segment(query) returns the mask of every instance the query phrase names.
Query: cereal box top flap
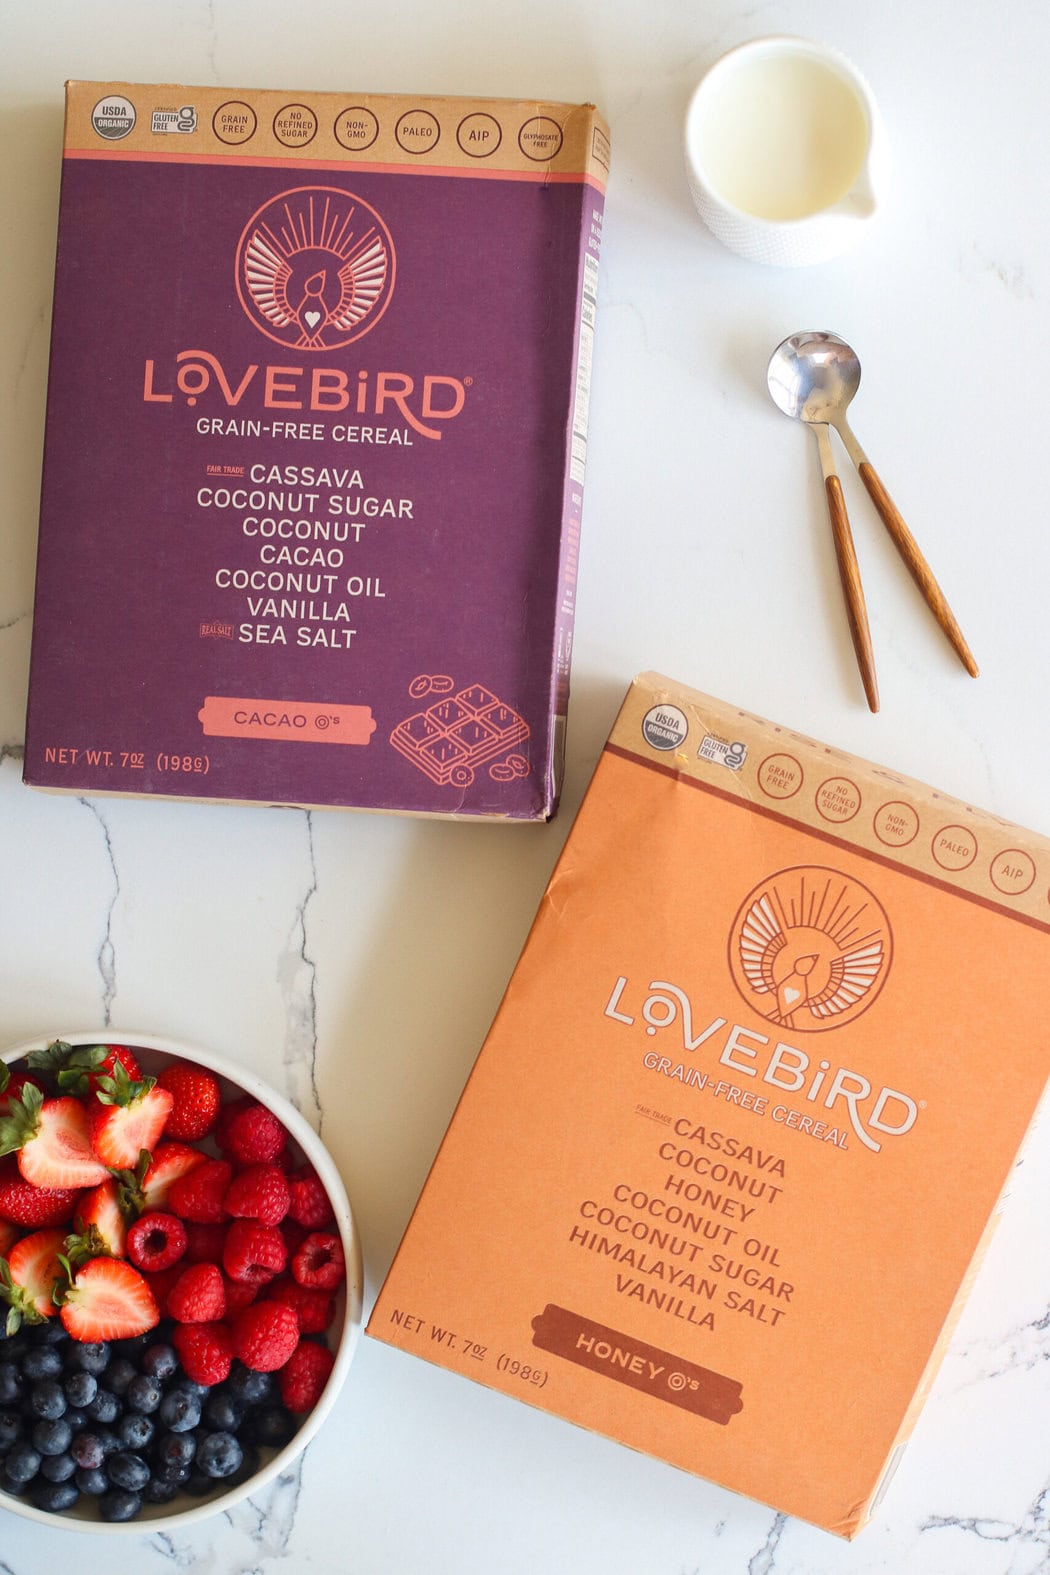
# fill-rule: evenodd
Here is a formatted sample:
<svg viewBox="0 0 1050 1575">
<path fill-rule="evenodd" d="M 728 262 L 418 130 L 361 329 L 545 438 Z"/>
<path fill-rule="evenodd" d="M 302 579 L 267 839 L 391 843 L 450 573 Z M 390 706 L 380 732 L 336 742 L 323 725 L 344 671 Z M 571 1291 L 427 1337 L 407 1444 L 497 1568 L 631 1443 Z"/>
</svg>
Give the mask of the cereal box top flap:
<svg viewBox="0 0 1050 1575">
<path fill-rule="evenodd" d="M 755 811 L 793 822 L 834 843 L 847 845 L 1050 930 L 1050 840 L 898 773 L 747 712 L 651 671 L 634 679 L 607 745 L 750 804 Z"/>
<path fill-rule="evenodd" d="M 358 166 L 477 177 L 544 181 L 587 181 L 604 190 L 609 164 L 609 127 L 593 105 L 528 100 L 330 92 L 73 81 L 66 83 L 66 157 L 163 158 L 206 161 L 295 162 L 336 169 Z"/>
</svg>

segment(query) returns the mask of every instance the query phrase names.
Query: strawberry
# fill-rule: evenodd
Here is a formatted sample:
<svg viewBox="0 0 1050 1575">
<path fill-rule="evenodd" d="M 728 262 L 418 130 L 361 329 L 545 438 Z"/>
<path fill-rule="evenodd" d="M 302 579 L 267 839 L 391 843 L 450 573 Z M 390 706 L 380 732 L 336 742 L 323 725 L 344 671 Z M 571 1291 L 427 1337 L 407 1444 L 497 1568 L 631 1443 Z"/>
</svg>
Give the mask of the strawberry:
<svg viewBox="0 0 1050 1575">
<path fill-rule="evenodd" d="M 223 1201 L 232 1177 L 232 1167 L 227 1161 L 205 1159 L 204 1163 L 178 1178 L 169 1189 L 169 1208 L 183 1220 L 204 1224 L 218 1224 L 229 1218 Z"/>
<path fill-rule="evenodd" d="M 23 1236 L 12 1248 L 6 1260 L 0 1259 L 0 1300 L 8 1305 L 6 1334 L 13 1335 L 22 1323 L 41 1323 L 58 1311 L 53 1298 L 54 1287 L 64 1278 L 60 1257 L 65 1241 L 65 1232 L 58 1228 L 48 1228 Z"/>
<path fill-rule="evenodd" d="M 22 1089 L 28 1084 L 35 1086 L 42 1094 L 47 1092 L 44 1083 L 27 1072 L 10 1073 L 6 1064 L 0 1062 L 0 1117 L 9 1115 L 11 1101 L 20 1097 Z"/>
<path fill-rule="evenodd" d="M 168 1313 L 180 1323 L 203 1323 L 222 1319 L 226 1313 L 226 1298 L 222 1273 L 215 1264 L 198 1263 L 184 1269 L 168 1295 Z"/>
<path fill-rule="evenodd" d="M 81 1195 L 76 1209 L 76 1229 L 81 1238 L 89 1236 L 93 1249 L 88 1255 L 97 1256 L 105 1253 L 120 1258 L 125 1254 L 127 1225 L 120 1203 L 117 1181 L 111 1176 L 96 1187 Z"/>
<path fill-rule="evenodd" d="M 93 1343 L 132 1337 L 152 1329 L 160 1321 L 157 1304 L 145 1279 L 132 1265 L 120 1259 L 99 1257 L 89 1261 L 77 1270 L 60 1306 L 60 1317 L 67 1331 L 75 1340 Z"/>
<path fill-rule="evenodd" d="M 229 1374 L 233 1359 L 233 1341 L 230 1327 L 221 1320 L 196 1324 L 178 1324 L 172 1333 L 172 1343 L 178 1355 L 185 1375 L 193 1382 L 211 1386 L 225 1381 Z"/>
<path fill-rule="evenodd" d="M 90 1109 L 90 1141 L 96 1156 L 110 1169 L 134 1169 L 143 1151 L 152 1152 L 160 1137 L 174 1102 L 174 1095 L 157 1087 L 153 1077 L 133 1081 L 118 1061 L 111 1076 L 99 1077 Z"/>
<path fill-rule="evenodd" d="M 14 1158 L 0 1160 L 0 1218 L 19 1226 L 33 1228 L 62 1225 L 71 1221 L 81 1192 L 79 1188 L 39 1188 L 23 1179 Z"/>
<path fill-rule="evenodd" d="M 94 1186 L 106 1179 L 106 1166 L 92 1150 L 87 1113 L 79 1100 L 72 1096 L 46 1098 L 36 1086 L 27 1083 L 18 1097 L 11 1100 L 9 1114 L 0 1120 L 0 1155 L 16 1152 L 18 1167 L 24 1179 L 37 1187 L 62 1189 Z"/>
<path fill-rule="evenodd" d="M 237 1315 L 233 1327 L 233 1345 L 235 1354 L 245 1366 L 257 1371 L 275 1371 L 285 1365 L 299 1344 L 299 1330 L 297 1317 L 293 1309 L 277 1302 L 255 1302 Z"/>
<path fill-rule="evenodd" d="M 96 1090 L 102 1077 L 112 1077 L 116 1064 L 120 1064 L 131 1079 L 140 1079 L 142 1074 L 133 1052 L 124 1045 L 72 1045 L 57 1039 L 44 1050 L 31 1052 L 26 1063 L 31 1070 L 38 1070 L 57 1085 L 60 1092 L 85 1098 Z"/>
<path fill-rule="evenodd" d="M 224 1200 L 228 1213 L 235 1217 L 253 1219 L 269 1225 L 278 1225 L 288 1212 L 290 1200 L 288 1184 L 280 1168 L 272 1164 L 249 1165 L 233 1179 Z"/>
<path fill-rule="evenodd" d="M 283 1271 L 287 1263 L 287 1248 L 279 1229 L 249 1220 L 237 1219 L 230 1225 L 223 1251 L 223 1269 L 230 1279 L 249 1283 L 259 1286 L 274 1278 Z"/>
<path fill-rule="evenodd" d="M 224 1107 L 215 1135 L 217 1143 L 224 1154 L 244 1165 L 273 1162 L 283 1152 L 287 1136 L 277 1117 L 265 1106 L 250 1096 L 244 1096 Z"/>
<path fill-rule="evenodd" d="M 339 1236 L 333 1233 L 311 1233 L 304 1241 L 293 1257 L 291 1263 L 291 1274 L 300 1285 L 313 1289 L 332 1291 L 345 1279 L 345 1257 Z"/>
<path fill-rule="evenodd" d="M 182 1061 L 172 1061 L 158 1076 L 158 1085 L 173 1094 L 175 1102 L 166 1130 L 171 1138 L 193 1141 L 198 1141 L 213 1131 L 219 1119 L 221 1104 L 221 1090 L 217 1078 L 205 1068 Z"/>
<path fill-rule="evenodd" d="M 19 1229 L 13 1222 L 0 1218 L 0 1257 L 6 1256 L 13 1244 L 18 1240 L 21 1233 Z"/>
<path fill-rule="evenodd" d="M 174 1182 L 205 1162 L 207 1155 L 185 1143 L 161 1141 L 152 1153 L 143 1151 L 134 1170 L 119 1171 L 118 1178 L 122 1206 L 131 1218 L 149 1210 L 166 1210 L 168 1205 L 170 1191 Z"/>
<path fill-rule="evenodd" d="M 300 1342 L 279 1374 L 279 1389 L 282 1402 L 289 1411 L 300 1414 L 312 1410 L 320 1398 L 334 1365 L 334 1357 L 327 1347 L 314 1341 L 307 1340 Z"/>
<path fill-rule="evenodd" d="M 168 1268 L 181 1259 L 185 1253 L 187 1242 L 185 1226 L 177 1216 L 153 1210 L 142 1215 L 127 1231 L 127 1255 L 137 1268 L 153 1272 Z"/>
<path fill-rule="evenodd" d="M 293 1221 L 313 1231 L 334 1223 L 334 1213 L 326 1191 L 312 1167 L 306 1166 L 292 1172 L 288 1179 L 290 1200 L 288 1213 Z"/>
</svg>

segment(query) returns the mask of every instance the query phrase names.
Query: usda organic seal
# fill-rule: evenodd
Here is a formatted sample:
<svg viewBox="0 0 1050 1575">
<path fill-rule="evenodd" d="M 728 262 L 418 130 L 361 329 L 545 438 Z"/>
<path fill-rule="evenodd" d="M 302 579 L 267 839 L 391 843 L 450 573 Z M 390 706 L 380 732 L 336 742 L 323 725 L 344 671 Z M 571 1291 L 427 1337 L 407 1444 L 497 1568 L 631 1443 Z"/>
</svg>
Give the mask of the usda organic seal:
<svg viewBox="0 0 1050 1575">
<path fill-rule="evenodd" d="M 132 130 L 136 121 L 136 111 L 130 100 L 122 95 L 113 95 L 102 99 L 95 105 L 91 115 L 92 126 L 98 135 L 107 140 L 119 140 L 127 136 Z"/>
<path fill-rule="evenodd" d="M 642 731 L 645 741 L 653 748 L 663 751 L 670 751 L 679 747 L 684 741 L 688 732 L 687 718 L 681 709 L 672 705 L 659 705 L 651 708 L 643 718 Z"/>
</svg>

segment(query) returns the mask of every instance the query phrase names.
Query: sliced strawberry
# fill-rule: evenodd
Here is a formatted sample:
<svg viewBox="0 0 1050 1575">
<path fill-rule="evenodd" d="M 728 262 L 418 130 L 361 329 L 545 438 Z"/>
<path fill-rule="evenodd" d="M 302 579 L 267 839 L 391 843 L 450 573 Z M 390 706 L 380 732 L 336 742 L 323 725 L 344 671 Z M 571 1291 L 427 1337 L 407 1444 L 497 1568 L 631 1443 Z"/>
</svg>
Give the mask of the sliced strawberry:
<svg viewBox="0 0 1050 1575">
<path fill-rule="evenodd" d="M 32 1185 L 23 1178 L 14 1157 L 0 1159 L 0 1218 L 22 1227 L 34 1228 L 63 1225 L 71 1223 L 81 1191 L 76 1188 L 40 1188 Z"/>
<path fill-rule="evenodd" d="M 125 1255 L 127 1224 L 120 1203 L 117 1180 L 109 1176 L 105 1181 L 81 1196 L 76 1213 L 76 1227 L 80 1236 L 90 1236 L 94 1244 L 93 1257 L 106 1252 L 116 1258 Z"/>
<path fill-rule="evenodd" d="M 79 1100 L 72 1096 L 47 1099 L 36 1086 L 26 1084 L 18 1098 L 12 1099 L 9 1114 L 0 1120 L 0 1155 L 16 1152 L 18 1167 L 23 1177 L 35 1186 L 47 1188 L 82 1188 L 96 1185 L 106 1178 L 106 1167 L 92 1151 L 87 1112 Z"/>
<path fill-rule="evenodd" d="M 152 1152 L 159 1140 L 174 1102 L 173 1096 L 166 1090 L 160 1089 L 151 1077 L 134 1082 L 118 1062 L 112 1076 L 100 1077 L 90 1108 L 90 1141 L 96 1157 L 111 1169 L 130 1169 L 136 1166 L 143 1151 Z"/>
<path fill-rule="evenodd" d="M 0 1300 L 8 1305 L 6 1331 L 9 1335 L 15 1332 L 21 1323 L 40 1323 L 58 1312 L 53 1297 L 55 1285 L 64 1279 L 64 1270 L 60 1258 L 65 1242 L 63 1229 L 49 1228 L 22 1237 L 12 1248 L 6 1260 L 0 1259 Z"/>
<path fill-rule="evenodd" d="M 146 1171 L 143 1182 L 144 1207 L 161 1211 L 167 1207 L 169 1191 L 175 1181 L 194 1170 L 208 1158 L 207 1154 L 182 1142 L 162 1141 L 153 1152 L 151 1163 Z"/>
<path fill-rule="evenodd" d="M 61 1321 L 73 1339 L 83 1342 L 101 1342 L 132 1337 L 156 1327 L 160 1316 L 155 1299 L 143 1275 L 124 1260 L 100 1256 L 89 1261 L 77 1271 L 60 1308 Z"/>
<path fill-rule="evenodd" d="M 13 1244 L 19 1239 L 21 1232 L 13 1222 L 0 1218 L 0 1257 L 6 1256 Z"/>
</svg>

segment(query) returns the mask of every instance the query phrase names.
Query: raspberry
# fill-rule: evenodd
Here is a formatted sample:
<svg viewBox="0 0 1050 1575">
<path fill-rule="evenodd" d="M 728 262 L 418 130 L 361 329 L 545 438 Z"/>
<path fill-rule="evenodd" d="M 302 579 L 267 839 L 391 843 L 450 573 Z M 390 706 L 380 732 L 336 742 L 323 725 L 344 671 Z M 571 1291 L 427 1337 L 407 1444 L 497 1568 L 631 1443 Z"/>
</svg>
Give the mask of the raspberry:
<svg viewBox="0 0 1050 1575">
<path fill-rule="evenodd" d="M 289 1258 L 293 1257 L 306 1238 L 309 1233 L 307 1229 L 293 1220 L 290 1216 L 286 1216 L 280 1227 L 282 1236 L 285 1241 Z"/>
<path fill-rule="evenodd" d="M 298 1319 L 293 1309 L 275 1302 L 256 1302 L 237 1315 L 233 1328 L 233 1343 L 235 1353 L 245 1366 L 257 1371 L 268 1372 L 281 1368 L 289 1360 L 299 1343 Z"/>
<path fill-rule="evenodd" d="M 306 1340 L 300 1343 L 279 1374 L 279 1386 L 282 1402 L 292 1413 L 304 1413 L 312 1409 L 319 1400 L 334 1365 L 334 1357 L 327 1347 L 314 1341 Z"/>
<path fill-rule="evenodd" d="M 165 1131 L 167 1137 L 188 1141 L 197 1141 L 209 1134 L 215 1127 L 220 1117 L 221 1097 L 220 1085 L 214 1075 L 202 1067 L 183 1062 L 172 1062 L 158 1075 L 158 1085 L 175 1095 L 175 1104 L 168 1118 Z"/>
<path fill-rule="evenodd" d="M 287 1261 L 287 1249 L 280 1231 L 275 1227 L 248 1220 L 235 1220 L 229 1228 L 223 1252 L 223 1269 L 230 1279 L 260 1285 L 272 1279 L 285 1269 Z"/>
<path fill-rule="evenodd" d="M 257 1220 L 268 1225 L 278 1225 L 289 1211 L 290 1196 L 288 1184 L 280 1168 L 272 1164 L 255 1164 L 247 1167 L 233 1179 L 225 1197 L 225 1207 L 232 1216 Z"/>
<path fill-rule="evenodd" d="M 233 1318 L 246 1307 L 254 1302 L 261 1287 L 249 1281 L 235 1281 L 224 1275 L 223 1279 L 226 1303 L 227 1317 Z"/>
<path fill-rule="evenodd" d="M 185 1268 L 168 1295 L 168 1314 L 181 1323 L 204 1323 L 222 1319 L 227 1310 L 223 1277 L 217 1266 L 210 1263 L 197 1263 Z"/>
<path fill-rule="evenodd" d="M 340 1238 L 337 1234 L 316 1232 L 307 1236 L 292 1258 L 291 1271 L 294 1279 L 301 1285 L 309 1288 L 332 1291 L 345 1279 L 345 1258 Z"/>
<path fill-rule="evenodd" d="M 327 1194 L 320 1180 L 310 1166 L 291 1173 L 289 1180 L 290 1203 L 288 1213 L 292 1220 L 308 1229 L 317 1230 L 334 1223 L 334 1213 Z"/>
<path fill-rule="evenodd" d="M 181 1259 L 186 1249 L 186 1231 L 181 1219 L 172 1214 L 155 1211 L 143 1214 L 128 1230 L 126 1240 L 127 1256 L 138 1269 L 154 1272 L 169 1268 Z"/>
<path fill-rule="evenodd" d="M 232 1177 L 232 1166 L 224 1160 L 208 1160 L 179 1178 L 172 1184 L 169 1194 L 169 1207 L 182 1219 L 205 1224 L 218 1223 L 228 1218 L 223 1201 Z"/>
<path fill-rule="evenodd" d="M 229 1374 L 233 1358 L 233 1339 L 229 1325 L 220 1321 L 176 1325 L 172 1335 L 172 1342 L 179 1356 L 184 1373 L 193 1382 L 210 1386 L 224 1382 Z"/>
<path fill-rule="evenodd" d="M 162 1318 L 168 1315 L 168 1297 L 173 1286 L 183 1271 L 184 1258 L 166 1268 L 158 1271 L 147 1271 L 144 1275 L 156 1302 Z"/>
<path fill-rule="evenodd" d="M 301 1334 L 308 1335 L 325 1333 L 334 1318 L 335 1305 L 333 1296 L 327 1291 L 313 1289 L 300 1285 L 289 1273 L 278 1277 L 266 1287 L 265 1299 L 280 1302 L 293 1308 L 297 1314 Z"/>
<path fill-rule="evenodd" d="M 285 1148 L 286 1134 L 278 1119 L 268 1108 L 248 1095 L 224 1107 L 216 1133 L 216 1141 L 223 1152 L 242 1164 L 271 1163 Z"/>
<path fill-rule="evenodd" d="M 187 1248 L 185 1258 L 187 1263 L 206 1262 L 220 1264 L 228 1227 L 226 1223 L 212 1223 L 186 1222 Z"/>
</svg>

